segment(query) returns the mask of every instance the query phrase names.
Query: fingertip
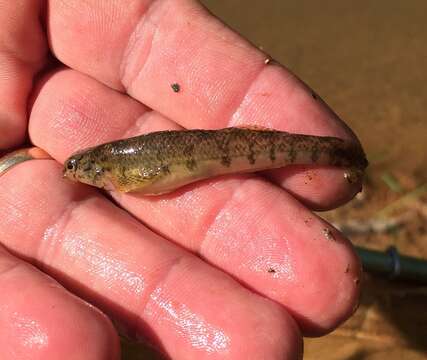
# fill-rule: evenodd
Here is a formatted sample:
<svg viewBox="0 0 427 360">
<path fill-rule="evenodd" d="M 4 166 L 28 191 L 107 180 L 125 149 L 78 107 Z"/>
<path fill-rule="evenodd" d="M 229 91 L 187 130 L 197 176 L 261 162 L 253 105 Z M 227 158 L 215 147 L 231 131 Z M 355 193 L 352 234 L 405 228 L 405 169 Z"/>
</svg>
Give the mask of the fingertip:
<svg viewBox="0 0 427 360">
<path fill-rule="evenodd" d="M 292 165 L 282 169 L 265 172 L 266 177 L 290 193 L 309 208 L 315 211 L 326 211 L 336 208 L 345 204 L 355 197 L 362 190 L 362 178 L 353 183 L 346 178 L 346 173 L 345 169 L 338 168 L 300 165 Z"/>
<path fill-rule="evenodd" d="M 283 347 L 278 351 L 281 355 L 277 358 L 286 359 L 295 359 L 295 360 L 303 358 L 303 338 L 301 330 L 299 326 L 295 320 L 284 308 L 279 305 L 275 304 L 275 308 L 272 307 L 273 311 L 277 312 L 277 314 L 273 315 L 273 318 L 277 319 L 276 325 L 279 329 L 285 329 L 286 341 L 280 338 L 277 338 L 277 342 Z M 285 335 L 284 334 L 283 330 L 277 333 L 281 336 Z M 274 327 L 273 330 L 274 333 Z"/>
<path fill-rule="evenodd" d="M 308 279 L 305 282 L 307 287 L 315 286 L 317 291 L 308 293 L 306 297 L 301 301 L 302 306 L 298 309 L 298 306 L 294 306 L 291 313 L 297 321 L 302 330 L 304 336 L 313 337 L 323 336 L 334 330 L 351 316 L 356 310 L 360 300 L 362 268 L 360 260 L 351 244 L 336 231 L 328 232 L 325 231 L 325 237 L 331 237 L 327 240 L 333 242 L 332 246 L 325 250 L 326 256 L 318 256 L 315 263 L 311 266 L 307 266 L 306 275 Z M 310 311 L 306 311 L 305 306 L 310 306 Z"/>
<path fill-rule="evenodd" d="M 33 77 L 43 64 L 46 52 L 46 42 L 39 21 L 39 15 L 42 10 L 41 1 L 21 1 L 15 2 L 1 1 L 0 21 L 3 27 L 0 33 L 0 132 L 0 148 L 6 149 L 22 143 L 25 137 L 27 121 L 27 102 L 32 87 Z"/>
<path fill-rule="evenodd" d="M 80 359 L 95 360 L 100 359 L 119 360 L 120 352 L 118 337 L 109 319 L 99 311 L 68 292 L 51 278 L 30 265 L 16 258 L 2 248 L 0 248 L 0 291 L 8 295 L 2 299 L 0 307 L 0 345 L 2 356 L 21 359 L 26 358 L 31 354 L 31 359 Z"/>
<path fill-rule="evenodd" d="M 258 295 L 242 287 L 231 278 L 212 268 L 205 267 L 195 272 L 200 260 L 193 258 L 187 258 L 177 263 L 155 290 L 145 309 L 145 314 L 155 332 L 166 335 L 163 339 L 167 339 L 171 332 L 180 334 L 179 338 L 165 341 L 167 353 L 178 358 L 186 358 L 185 354 L 198 353 L 201 357 L 208 352 L 214 358 L 239 359 L 300 359 L 302 354 L 302 336 L 297 324 L 290 314 L 281 306 L 275 302 Z"/>
</svg>

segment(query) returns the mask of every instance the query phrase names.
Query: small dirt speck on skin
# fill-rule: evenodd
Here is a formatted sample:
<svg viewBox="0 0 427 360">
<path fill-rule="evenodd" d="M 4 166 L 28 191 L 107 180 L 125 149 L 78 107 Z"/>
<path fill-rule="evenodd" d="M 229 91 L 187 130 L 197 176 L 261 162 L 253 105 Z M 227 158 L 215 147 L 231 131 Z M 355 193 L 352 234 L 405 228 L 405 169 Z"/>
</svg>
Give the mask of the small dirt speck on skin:
<svg viewBox="0 0 427 360">
<path fill-rule="evenodd" d="M 274 273 L 272 274 L 276 273 L 276 270 L 274 268 L 270 267 L 268 270 L 268 273 Z"/>
<path fill-rule="evenodd" d="M 349 274 L 350 269 L 350 265 L 347 265 L 346 269 L 345 270 L 346 275 L 348 272 Z"/>
<path fill-rule="evenodd" d="M 181 89 L 180 85 L 177 83 L 173 83 L 172 85 L 171 83 L 171 88 L 172 88 L 174 92 L 178 93 Z"/>
<path fill-rule="evenodd" d="M 353 171 L 345 171 L 343 175 L 344 179 L 350 184 L 354 184 L 358 181 L 360 180 L 360 174 L 357 173 Z"/>
<path fill-rule="evenodd" d="M 329 240 L 335 240 L 335 239 L 334 235 L 330 229 L 326 228 L 324 228 L 323 231 L 325 238 Z"/>
<path fill-rule="evenodd" d="M 316 94 L 316 92 L 315 94 L 312 90 L 311 93 L 311 95 L 314 100 L 317 100 L 318 98 Z"/>
<path fill-rule="evenodd" d="M 315 175 L 311 172 L 307 172 L 306 175 L 306 181 L 304 181 L 305 186 L 306 185 L 313 180 L 314 176 Z"/>
</svg>

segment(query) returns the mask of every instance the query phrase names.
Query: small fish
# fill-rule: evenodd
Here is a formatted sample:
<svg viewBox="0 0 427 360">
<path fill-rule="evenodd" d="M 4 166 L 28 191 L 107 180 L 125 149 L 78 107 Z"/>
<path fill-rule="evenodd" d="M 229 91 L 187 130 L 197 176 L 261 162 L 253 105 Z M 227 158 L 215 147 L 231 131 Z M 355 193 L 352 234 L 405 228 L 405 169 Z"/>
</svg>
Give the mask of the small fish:
<svg viewBox="0 0 427 360">
<path fill-rule="evenodd" d="M 233 173 L 252 172 L 283 167 L 290 164 L 314 164 L 335 166 L 348 169 L 349 173 L 363 176 L 364 170 L 368 164 L 363 150 L 359 144 L 351 143 L 335 137 L 325 137 L 297 134 L 267 129 L 241 128 L 232 127 L 218 130 L 201 130 L 161 131 L 104 144 L 75 153 L 64 163 L 64 177 L 101 188 L 123 192 L 139 192 L 147 195 L 164 194 L 190 183 L 215 176 Z"/>
</svg>

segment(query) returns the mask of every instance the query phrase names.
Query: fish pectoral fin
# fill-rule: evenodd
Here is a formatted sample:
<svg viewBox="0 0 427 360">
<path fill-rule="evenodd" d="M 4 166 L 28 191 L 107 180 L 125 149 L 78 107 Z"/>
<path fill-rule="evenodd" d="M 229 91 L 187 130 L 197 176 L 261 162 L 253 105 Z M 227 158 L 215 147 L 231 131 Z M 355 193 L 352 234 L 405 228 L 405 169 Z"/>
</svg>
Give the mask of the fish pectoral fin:
<svg viewBox="0 0 427 360">
<path fill-rule="evenodd" d="M 163 177 L 162 169 L 155 169 L 148 171 L 142 171 L 138 169 L 132 169 L 122 173 L 117 174 L 111 177 L 111 182 L 113 186 L 115 191 L 122 192 L 132 192 L 143 191 L 147 187 L 151 185 L 156 182 Z"/>
<path fill-rule="evenodd" d="M 108 179 L 103 182 L 102 188 L 107 191 L 115 191 L 116 189 L 116 185 L 110 180 Z"/>
</svg>

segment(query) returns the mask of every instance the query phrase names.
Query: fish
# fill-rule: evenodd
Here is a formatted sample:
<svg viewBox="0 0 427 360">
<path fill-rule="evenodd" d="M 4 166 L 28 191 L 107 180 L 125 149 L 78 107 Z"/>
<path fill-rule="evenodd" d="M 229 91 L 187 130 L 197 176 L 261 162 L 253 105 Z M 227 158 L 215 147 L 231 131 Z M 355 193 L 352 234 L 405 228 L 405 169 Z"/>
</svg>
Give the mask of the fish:
<svg viewBox="0 0 427 360">
<path fill-rule="evenodd" d="M 368 163 L 364 151 L 359 143 L 328 136 L 315 136 L 261 128 L 230 127 L 225 129 L 207 130 L 198 129 L 158 131 L 130 138 L 118 140 L 78 151 L 65 160 L 63 174 L 65 178 L 111 191 L 126 192 L 136 192 L 146 195 L 157 195 L 171 192 L 185 185 L 208 178 L 229 174 L 255 172 L 264 170 L 281 168 L 293 164 L 322 165 L 343 168 L 347 170 L 344 175 L 350 182 L 358 181 L 363 175 Z"/>
</svg>

